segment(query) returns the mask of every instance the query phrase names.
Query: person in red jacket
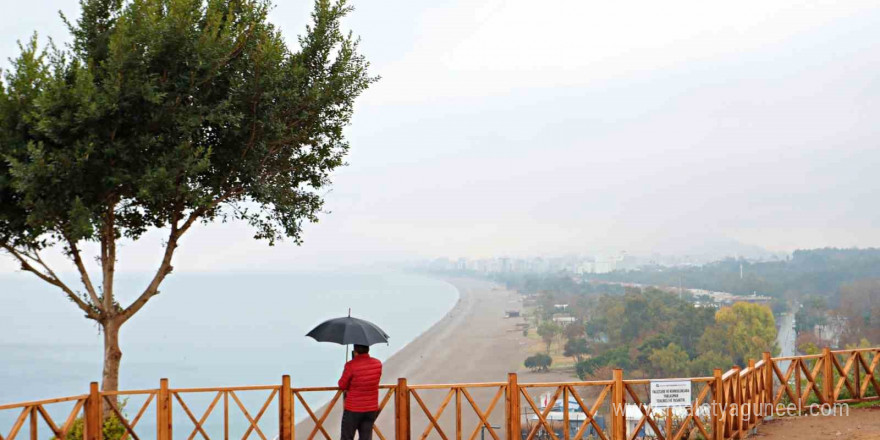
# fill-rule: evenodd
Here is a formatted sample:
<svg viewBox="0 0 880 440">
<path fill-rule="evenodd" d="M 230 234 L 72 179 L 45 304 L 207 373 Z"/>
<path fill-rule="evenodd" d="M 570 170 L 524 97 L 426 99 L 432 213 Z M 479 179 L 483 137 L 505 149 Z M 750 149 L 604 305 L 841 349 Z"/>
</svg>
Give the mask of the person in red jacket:
<svg viewBox="0 0 880 440">
<path fill-rule="evenodd" d="M 345 392 L 344 403 L 344 411 L 341 424 L 341 440 L 353 440 L 355 431 L 357 431 L 359 440 L 371 440 L 373 425 L 378 415 L 378 406 L 379 384 L 382 372 L 382 362 L 369 356 L 369 346 L 354 345 L 354 356 L 352 360 L 346 363 L 341 377 L 338 382 L 338 387 Z"/>
</svg>

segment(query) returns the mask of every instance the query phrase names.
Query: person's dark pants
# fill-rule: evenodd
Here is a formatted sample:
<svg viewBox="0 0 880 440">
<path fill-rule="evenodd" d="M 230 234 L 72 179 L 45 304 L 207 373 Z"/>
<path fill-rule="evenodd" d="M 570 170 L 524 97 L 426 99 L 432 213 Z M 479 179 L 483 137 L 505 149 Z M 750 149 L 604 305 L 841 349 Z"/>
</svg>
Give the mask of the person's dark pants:
<svg viewBox="0 0 880 440">
<path fill-rule="evenodd" d="M 372 431 L 374 423 L 378 415 L 378 411 L 364 412 L 357 412 L 344 410 L 341 425 L 341 440 L 353 440 L 355 432 L 357 431 L 359 440 L 371 440 L 372 436 Z"/>
</svg>

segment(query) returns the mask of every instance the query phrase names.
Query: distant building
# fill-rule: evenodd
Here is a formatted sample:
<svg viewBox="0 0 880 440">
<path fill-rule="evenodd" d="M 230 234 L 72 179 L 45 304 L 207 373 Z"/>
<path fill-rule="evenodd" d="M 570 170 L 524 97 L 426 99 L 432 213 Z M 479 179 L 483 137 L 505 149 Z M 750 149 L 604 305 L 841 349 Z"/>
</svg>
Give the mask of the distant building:
<svg viewBox="0 0 880 440">
<path fill-rule="evenodd" d="M 506 311 L 505 313 L 505 317 L 508 318 L 520 317 L 520 311 L 516 310 L 511 310 L 513 311 Z"/>
<path fill-rule="evenodd" d="M 577 322 L 577 318 L 570 316 L 554 316 L 553 315 L 552 320 L 553 321 L 564 326 Z"/>
</svg>

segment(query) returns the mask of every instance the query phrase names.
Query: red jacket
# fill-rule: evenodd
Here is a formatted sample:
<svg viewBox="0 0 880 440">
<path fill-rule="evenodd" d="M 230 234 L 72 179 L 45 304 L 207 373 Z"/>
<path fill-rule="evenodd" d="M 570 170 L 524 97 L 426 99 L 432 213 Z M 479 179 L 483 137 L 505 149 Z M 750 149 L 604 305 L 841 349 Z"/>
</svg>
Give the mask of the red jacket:
<svg viewBox="0 0 880 440">
<path fill-rule="evenodd" d="M 371 357 L 367 354 L 360 354 L 346 364 L 342 376 L 337 383 L 340 389 L 347 392 L 344 403 L 344 410 L 356 412 L 369 412 L 378 410 L 379 384 L 382 372 L 382 363 L 377 359 Z"/>
</svg>

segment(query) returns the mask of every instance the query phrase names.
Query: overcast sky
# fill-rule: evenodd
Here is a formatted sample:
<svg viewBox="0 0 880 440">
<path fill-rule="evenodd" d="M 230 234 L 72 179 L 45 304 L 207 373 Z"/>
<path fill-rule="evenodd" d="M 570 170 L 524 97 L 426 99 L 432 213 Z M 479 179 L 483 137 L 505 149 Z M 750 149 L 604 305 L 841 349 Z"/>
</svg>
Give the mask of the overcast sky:
<svg viewBox="0 0 880 440">
<path fill-rule="evenodd" d="M 876 1 L 652 1 L 416 0 L 360 0 L 346 25 L 362 37 L 362 49 L 382 79 L 360 99 L 349 135 L 353 146 L 348 167 L 338 172 L 321 223 L 307 228 L 303 247 L 285 243 L 272 248 L 253 240 L 246 225 L 217 225 L 197 230 L 183 242 L 175 264 L 178 270 L 285 270 L 416 257 L 617 253 L 624 250 L 632 254 L 701 252 L 717 243 L 737 242 L 777 251 L 826 246 L 880 246 L 880 147 L 880 3 Z M 18 52 L 14 40 L 27 38 L 33 30 L 62 42 L 68 38 L 56 11 L 78 16 L 76 0 L 2 1 L 6 13 L 0 16 L 0 65 Z M 292 44 L 307 20 L 311 2 L 287 0 L 277 5 L 271 17 Z M 124 270 L 143 270 L 159 261 L 159 235 L 125 247 L 119 256 Z M 0 267 L 12 270 L 5 256 Z"/>
</svg>

